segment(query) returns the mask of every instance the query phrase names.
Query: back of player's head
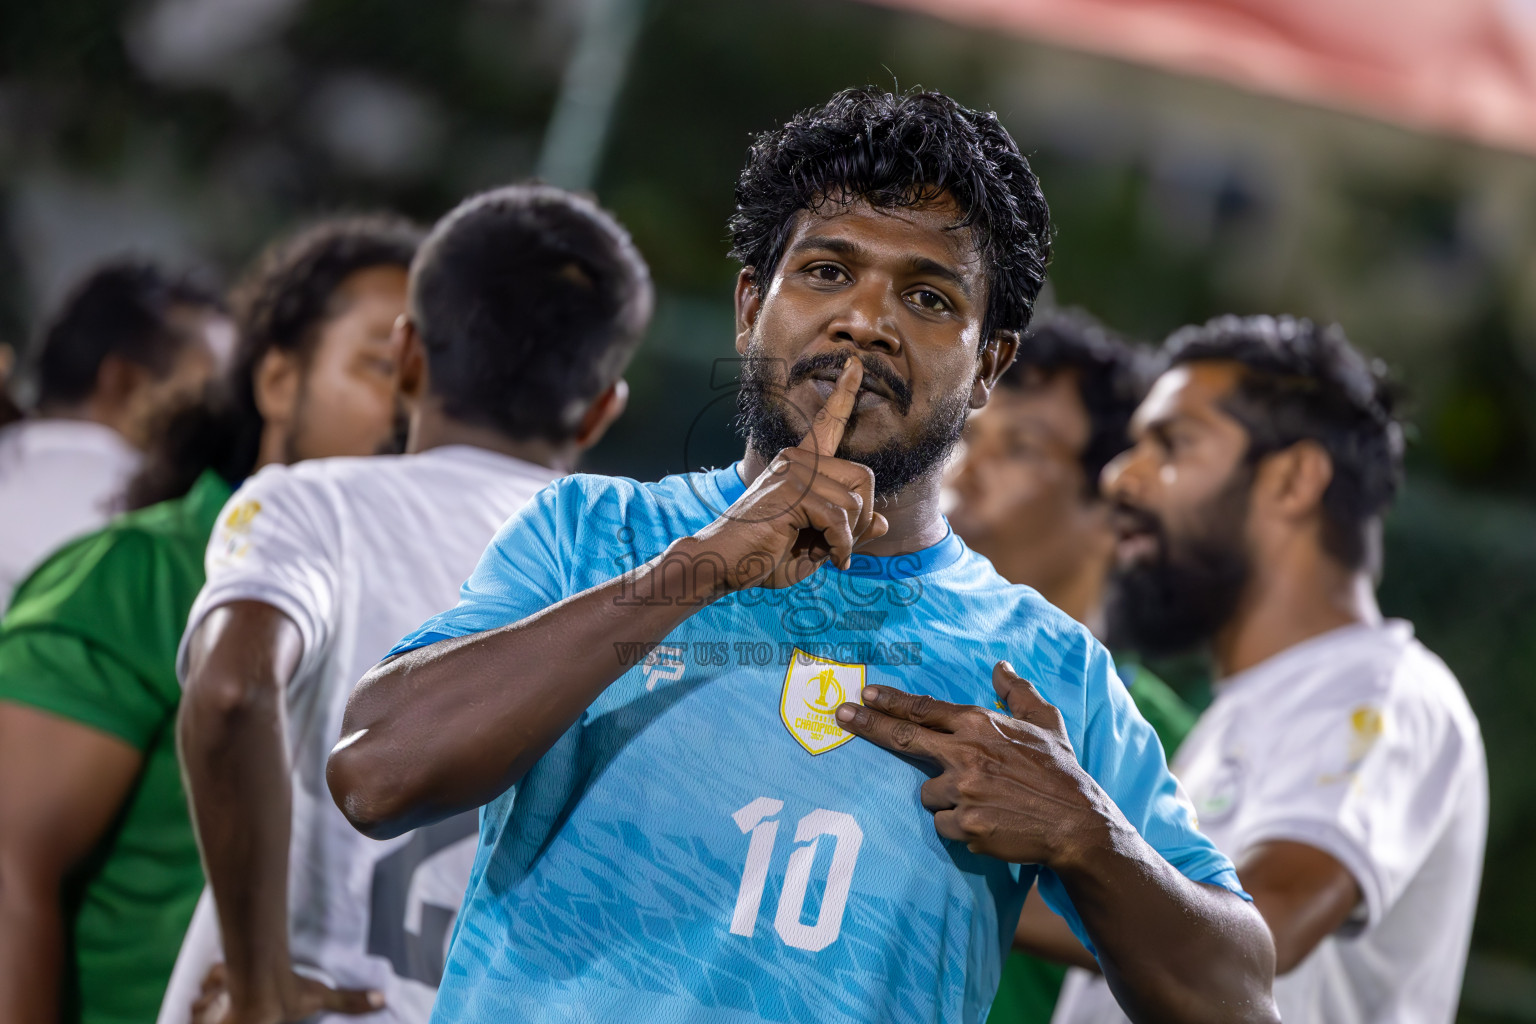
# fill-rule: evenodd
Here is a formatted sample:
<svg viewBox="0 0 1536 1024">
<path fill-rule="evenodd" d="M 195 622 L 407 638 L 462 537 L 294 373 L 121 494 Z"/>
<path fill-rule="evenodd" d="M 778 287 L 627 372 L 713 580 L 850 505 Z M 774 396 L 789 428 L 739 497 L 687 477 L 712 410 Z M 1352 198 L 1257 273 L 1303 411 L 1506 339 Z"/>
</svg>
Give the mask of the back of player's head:
<svg viewBox="0 0 1536 1024">
<path fill-rule="evenodd" d="M 619 377 L 648 325 L 653 294 L 648 267 L 626 232 L 612 216 L 584 197 L 544 185 L 513 185 L 475 196 L 447 214 L 430 233 L 412 269 L 410 311 L 427 356 L 430 389 L 449 417 L 492 428 L 512 439 L 567 440 L 575 435 L 590 404 Z"/>
<path fill-rule="evenodd" d="M 803 111 L 782 127 L 760 134 L 754 142 L 736 188 L 736 210 L 730 220 L 734 257 L 755 270 L 757 286 L 765 288 L 780 259 L 797 213 L 833 201 L 862 200 L 879 209 L 921 205 L 948 194 L 963 212 L 960 224 L 970 228 L 987 272 L 988 298 L 982 337 L 987 340 L 995 330 L 1024 331 L 1043 283 L 1050 254 L 1049 211 L 1034 173 L 995 114 L 973 111 L 934 91 L 900 95 L 869 88 L 844 90 L 819 107 Z"/>
<path fill-rule="evenodd" d="M 1017 357 L 999 382 L 1004 388 L 1028 391 L 1067 371 L 1074 373 L 1076 389 L 1088 419 L 1089 437 L 1080 454 L 1088 493 L 1097 494 L 1103 468 L 1130 445 L 1128 429 L 1132 415 L 1146 394 L 1153 373 L 1152 356 L 1102 326 L 1094 318 L 1079 310 L 1065 310 L 1038 317 L 1021 341 Z"/>
<path fill-rule="evenodd" d="M 206 401 L 173 417 L 126 494 L 129 507 L 139 507 L 182 494 L 203 470 L 212 468 L 235 484 L 256 466 L 264 425 L 255 394 L 255 374 L 270 351 L 289 353 L 304 363 L 314 352 L 325 324 L 336 314 L 336 295 L 353 274 L 382 266 L 408 270 L 423 236 L 419 227 L 395 215 L 377 214 L 328 218 L 309 225 L 267 247 L 232 293 L 238 340 L 236 353 L 226 377 L 212 385 Z"/>
<path fill-rule="evenodd" d="M 1332 461 L 1332 476 L 1322 499 L 1324 549 L 1349 569 L 1374 568 L 1377 525 L 1394 499 L 1402 477 L 1403 433 L 1393 410 L 1393 397 L 1382 362 L 1367 359 L 1349 343 L 1341 327 L 1285 316 L 1222 317 L 1174 332 L 1164 347 L 1171 366 L 1200 361 L 1227 361 L 1241 365 L 1239 389 L 1226 403 L 1227 411 L 1242 424 L 1249 436 L 1248 463 L 1305 440 L 1321 445 Z"/>
<path fill-rule="evenodd" d="M 102 363 L 112 355 L 161 376 L 169 372 L 189 338 L 172 323 L 171 314 L 177 308 L 220 308 L 218 294 L 192 277 L 174 276 L 149 260 L 130 258 L 106 262 L 92 271 L 71 290 L 46 331 L 36 361 L 39 407 L 45 409 L 82 403 L 95 392 Z"/>
</svg>

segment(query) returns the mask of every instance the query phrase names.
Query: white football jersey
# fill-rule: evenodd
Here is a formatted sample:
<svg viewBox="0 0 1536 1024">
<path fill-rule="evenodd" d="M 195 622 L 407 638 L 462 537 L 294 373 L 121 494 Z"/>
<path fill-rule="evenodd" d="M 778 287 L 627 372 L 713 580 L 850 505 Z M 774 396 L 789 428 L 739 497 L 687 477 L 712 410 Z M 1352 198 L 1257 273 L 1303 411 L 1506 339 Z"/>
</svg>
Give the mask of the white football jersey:
<svg viewBox="0 0 1536 1024">
<path fill-rule="evenodd" d="M 450 607 L 497 529 L 557 473 L 489 450 L 455 444 L 412 455 L 324 459 L 265 469 L 241 486 L 222 512 L 206 553 L 207 581 L 189 616 L 188 637 L 217 606 L 252 599 L 275 606 L 298 626 L 304 653 L 286 694 L 293 791 L 289 897 L 290 950 L 297 970 L 339 987 L 380 990 L 387 1006 L 368 1020 L 420 1024 L 427 1021 L 444 960 L 446 944 L 469 877 L 478 833 L 474 811 L 381 843 L 356 832 L 334 804 L 325 779 L 326 756 L 339 738 L 345 703 L 356 682 L 404 636 L 434 614 Z M 213 895 L 205 889 L 186 936 L 159 1017 L 159 1024 L 185 1024 L 207 969 L 222 958 Z M 185 638 L 177 671 L 185 679 Z"/>
<path fill-rule="evenodd" d="M 43 560 L 65 542 L 104 525 L 116 509 L 120 495 L 140 464 L 142 456 L 114 429 L 94 422 L 54 419 L 30 419 L 0 428 L 0 545 L 0 612 L 8 605 L 11 594 Z"/>
<path fill-rule="evenodd" d="M 1173 769 L 1194 801 L 1201 830 L 1235 862 L 1259 843 L 1281 840 L 1303 843 L 1330 854 L 1354 875 L 1363 900 L 1343 929 L 1323 941 L 1296 969 L 1275 980 L 1274 995 L 1285 1024 L 1448 1024 L 1455 1016 L 1479 887 L 1487 825 L 1487 771 L 1479 727 L 1459 685 L 1444 663 L 1415 640 L 1409 622 L 1343 627 L 1294 646 L 1219 685 L 1216 698 L 1178 752 Z M 1125 1020 L 1102 977 L 1074 968 L 1058 1002 L 1052 1024 L 1122 1024 Z"/>
</svg>

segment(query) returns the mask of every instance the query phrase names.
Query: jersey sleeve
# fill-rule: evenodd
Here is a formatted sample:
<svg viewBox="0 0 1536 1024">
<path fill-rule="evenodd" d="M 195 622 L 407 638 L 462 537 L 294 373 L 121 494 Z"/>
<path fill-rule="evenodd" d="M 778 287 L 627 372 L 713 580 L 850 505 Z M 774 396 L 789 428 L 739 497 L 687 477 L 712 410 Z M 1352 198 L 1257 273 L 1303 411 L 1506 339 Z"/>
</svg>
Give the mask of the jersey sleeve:
<svg viewBox="0 0 1536 1024">
<path fill-rule="evenodd" d="M 177 602 L 177 590 L 153 543 L 137 532 L 107 529 L 72 542 L 45 562 L 18 592 L 0 627 L 0 699 L 33 707 L 115 736 L 142 751 L 149 748 L 175 709 L 178 697 L 170 668 L 180 627 L 186 604 Z M 165 637 L 153 627 L 164 627 Z"/>
<path fill-rule="evenodd" d="M 150 684 L 110 652 L 66 632 L 33 629 L 0 638 L 0 700 L 36 708 L 121 739 L 142 752 L 148 750 L 174 710 L 174 705 L 166 705 Z"/>
<path fill-rule="evenodd" d="M 567 565 L 563 550 L 563 535 L 568 532 L 563 523 L 573 504 L 579 504 L 579 491 L 569 478 L 544 488 L 498 530 L 468 580 L 463 584 L 457 606 L 436 615 L 403 639 L 388 653 L 390 657 L 443 640 L 482 632 L 520 621 L 563 599 L 567 594 Z"/>
<path fill-rule="evenodd" d="M 1232 864 L 1198 828 L 1194 809 L 1168 768 L 1157 735 L 1136 709 L 1107 652 L 1096 642 L 1085 643 L 1083 736 L 1074 738 L 1079 763 L 1106 793 L 1145 841 L 1181 874 L 1196 882 L 1223 887 L 1247 900 Z M 1076 935 L 1091 952 L 1095 949 L 1058 876 L 1044 868 L 1039 875 L 1039 891 L 1049 906 L 1065 919 Z"/>
<path fill-rule="evenodd" d="M 300 477 L 290 467 L 272 466 L 251 477 L 226 503 L 211 534 L 205 558 L 206 582 L 193 605 L 177 659 L 178 678 L 185 679 L 186 641 L 215 608 L 237 601 L 257 601 L 273 606 L 298 626 L 304 652 L 294 678 L 305 676 L 320 660 L 330 640 L 340 586 L 341 528 L 335 517 L 334 504 L 325 500 L 322 481 Z"/>
<path fill-rule="evenodd" d="M 1456 728 L 1445 708 L 1416 688 L 1394 682 L 1385 687 L 1340 686 L 1300 714 L 1293 714 L 1262 764 L 1252 764 L 1241 816 L 1234 824 L 1235 849 L 1247 849 L 1264 842 L 1282 840 L 1304 843 L 1331 855 L 1351 873 L 1360 888 L 1363 904 L 1346 925 L 1347 933 L 1371 927 L 1387 913 L 1422 866 L 1463 792 L 1461 766 L 1467 762 L 1467 746 L 1477 739 Z"/>
</svg>

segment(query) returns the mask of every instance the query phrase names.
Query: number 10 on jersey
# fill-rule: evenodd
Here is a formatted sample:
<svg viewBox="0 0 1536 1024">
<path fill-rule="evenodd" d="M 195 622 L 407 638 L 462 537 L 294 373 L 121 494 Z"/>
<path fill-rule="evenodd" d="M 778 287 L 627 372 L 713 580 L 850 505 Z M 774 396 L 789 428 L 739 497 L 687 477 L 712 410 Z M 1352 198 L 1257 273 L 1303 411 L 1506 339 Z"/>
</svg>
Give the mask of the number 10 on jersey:
<svg viewBox="0 0 1536 1024">
<path fill-rule="evenodd" d="M 845 813 L 818 807 L 799 819 L 793 840 L 797 845 L 790 855 L 774 920 L 775 931 L 788 946 L 814 952 L 828 947 L 839 935 L 863 834 L 855 818 Z M 780 823 L 775 817 L 783 808 L 783 801 L 760 796 L 731 815 L 742 832 L 750 836 L 745 865 L 730 928 L 730 933 L 750 938 L 754 934 Z M 832 836 L 835 843 L 820 908 L 815 924 L 803 924 L 801 917 L 821 836 Z"/>
</svg>

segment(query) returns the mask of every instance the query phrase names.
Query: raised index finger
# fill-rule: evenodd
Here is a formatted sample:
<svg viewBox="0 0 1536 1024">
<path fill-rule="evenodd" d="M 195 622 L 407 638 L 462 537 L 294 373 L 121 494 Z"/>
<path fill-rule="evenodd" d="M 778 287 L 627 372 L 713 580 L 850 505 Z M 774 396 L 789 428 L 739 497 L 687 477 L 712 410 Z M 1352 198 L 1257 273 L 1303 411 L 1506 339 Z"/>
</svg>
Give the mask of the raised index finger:
<svg viewBox="0 0 1536 1024">
<path fill-rule="evenodd" d="M 799 447 L 829 457 L 834 456 L 841 442 L 846 425 L 856 402 L 863 373 L 862 362 L 856 357 L 850 357 L 840 373 L 832 391 L 820 412 L 816 415 L 810 430 L 800 443 Z"/>
</svg>

